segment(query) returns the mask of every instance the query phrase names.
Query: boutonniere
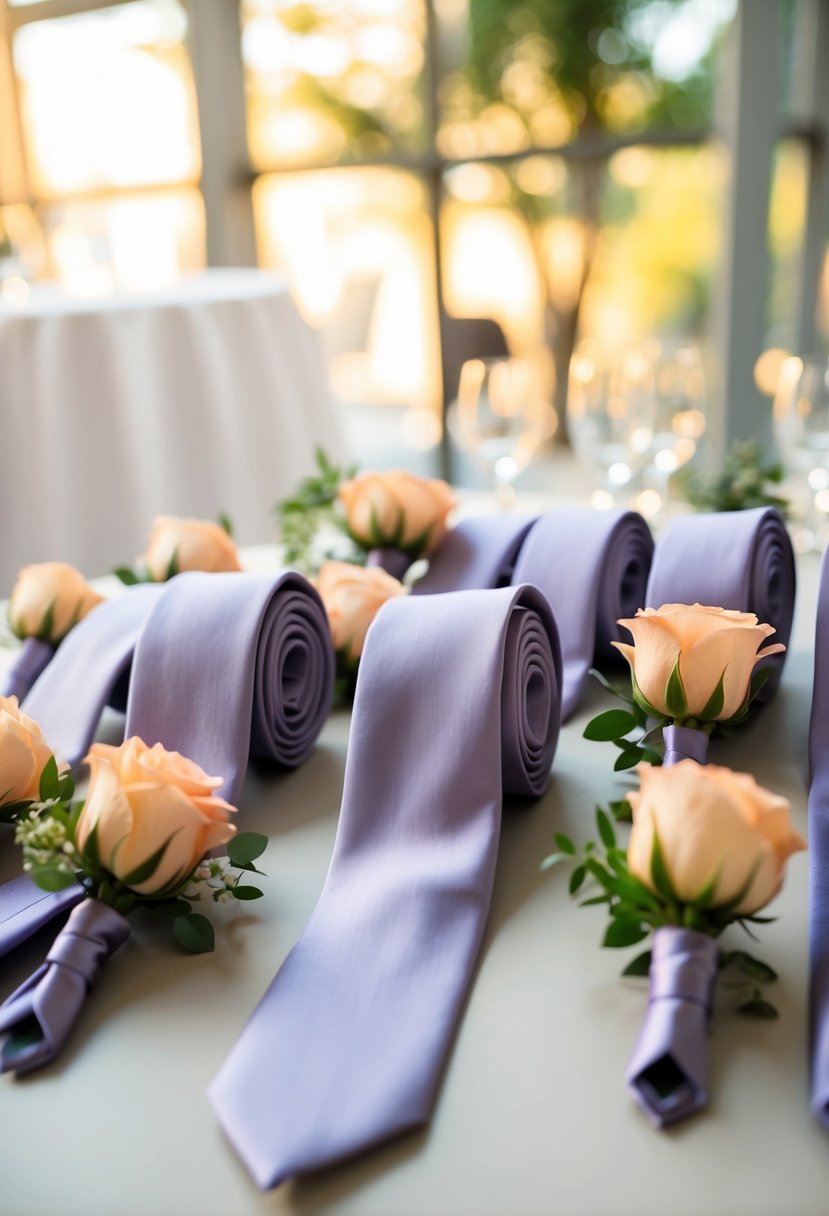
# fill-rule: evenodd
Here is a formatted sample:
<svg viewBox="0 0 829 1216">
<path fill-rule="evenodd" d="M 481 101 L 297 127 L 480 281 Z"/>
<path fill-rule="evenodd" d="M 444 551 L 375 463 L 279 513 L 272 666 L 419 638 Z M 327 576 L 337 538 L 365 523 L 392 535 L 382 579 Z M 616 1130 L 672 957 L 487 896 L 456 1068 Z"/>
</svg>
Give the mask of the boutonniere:
<svg viewBox="0 0 829 1216">
<path fill-rule="evenodd" d="M 145 552 L 132 565 L 119 567 L 113 572 L 126 587 L 142 583 L 163 583 L 183 571 L 199 571 L 213 573 L 241 571 L 242 567 L 233 537 L 232 523 L 226 515 L 220 515 L 218 522 L 199 519 L 162 516 L 154 519 Z"/>
<path fill-rule="evenodd" d="M 326 561 L 322 566 L 315 582 L 327 614 L 337 661 L 337 685 L 335 693 L 338 700 L 350 699 L 353 695 L 359 663 L 368 629 L 377 613 L 388 600 L 406 594 L 407 590 L 400 581 L 379 567 L 363 567 L 344 562 Z"/>
<path fill-rule="evenodd" d="M 43 890 L 56 891 L 79 884 L 85 893 L 50 949 L 45 963 L 0 1006 L 0 1071 L 29 1072 L 57 1056 L 105 962 L 129 936 L 128 917 L 140 907 L 167 919 L 180 946 L 195 953 L 214 949 L 214 926 L 193 905 L 260 898 L 261 890 L 241 880 L 264 850 L 268 839 L 255 833 L 239 834 L 231 821 L 236 809 L 216 795 L 223 779 L 210 776 L 188 758 L 133 737 L 116 747 L 95 743 L 86 759 L 91 768 L 86 800 L 76 800 L 73 775 L 60 769 L 51 753 L 40 771 L 36 792 L 25 786 L 15 808 L 15 839 L 23 848 L 23 868 Z M 23 751 L 0 734 L 0 769 L 23 771 Z M 42 760 L 41 737 L 30 744 L 37 763 Z M 218 846 L 226 846 L 227 860 L 211 855 Z"/>
<path fill-rule="evenodd" d="M 640 609 L 634 618 L 617 621 L 632 635 L 633 643 L 613 642 L 630 666 L 631 692 L 617 690 L 598 673 L 593 673 L 608 690 L 625 702 L 626 708 L 605 711 L 590 721 L 583 732 L 587 739 L 613 742 L 620 752 L 614 767 L 617 772 L 643 762 L 660 763 L 663 757 L 657 749 L 660 736 L 665 745 L 665 763 L 688 756 L 704 764 L 712 731 L 727 731 L 744 722 L 770 673 L 768 667 L 757 666 L 766 658 L 786 650 L 782 644 L 763 645 L 775 631 L 772 626 L 760 623 L 754 614 L 701 605 L 668 604 L 656 609 Z"/>
<path fill-rule="evenodd" d="M 588 893 L 583 905 L 605 905 L 610 918 L 601 944 L 610 947 L 628 947 L 652 938 L 651 950 L 634 958 L 622 974 L 650 977 L 649 1007 L 626 1077 L 631 1091 L 658 1127 L 679 1121 L 707 1104 L 707 1030 L 715 985 L 722 975 L 736 976 L 742 985 L 738 1010 L 749 1017 L 776 1017 L 776 1011 L 762 993 L 762 985 L 777 978 L 771 967 L 742 949 L 724 950 L 717 939 L 733 924 L 750 931 L 768 920 L 758 915 L 781 888 L 786 860 L 807 845 L 791 825 L 789 801 L 759 786 L 752 776 L 686 759 L 666 767 L 638 766 L 639 789 L 627 795 L 634 818 L 626 850 L 619 847 L 610 817 L 600 809 L 597 814 L 600 844 L 590 841 L 581 850 L 563 833 L 556 837 L 558 850 L 543 862 L 545 869 L 563 861 L 571 862 L 570 894 Z"/>
</svg>

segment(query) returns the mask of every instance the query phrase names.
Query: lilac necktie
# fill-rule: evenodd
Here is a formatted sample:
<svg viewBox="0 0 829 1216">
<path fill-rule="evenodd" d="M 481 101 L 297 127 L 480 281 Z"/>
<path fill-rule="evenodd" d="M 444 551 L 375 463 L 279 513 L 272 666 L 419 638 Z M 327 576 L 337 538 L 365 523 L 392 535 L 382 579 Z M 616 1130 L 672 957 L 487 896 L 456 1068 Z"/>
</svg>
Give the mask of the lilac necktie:
<svg viewBox="0 0 829 1216">
<path fill-rule="evenodd" d="M 561 640 L 563 663 L 562 714 L 564 721 L 573 713 L 591 665 L 617 661 L 610 641 L 623 639 L 615 621 L 633 614 L 643 603 L 653 547 L 652 536 L 643 518 L 634 512 L 597 512 L 580 508 L 561 508 L 535 519 L 504 514 L 467 519 L 448 533 L 423 579 L 415 586 L 415 594 L 532 583 L 544 593 L 553 609 Z"/>
<path fill-rule="evenodd" d="M 75 765 L 88 751 L 105 705 L 122 699 L 122 691 L 128 679 L 134 650 L 140 631 L 164 589 L 160 586 L 148 585 L 133 588 L 117 598 L 98 605 L 69 633 L 25 699 L 23 709 L 40 724 L 47 741 L 61 759 Z M 0 957 L 85 896 L 81 886 L 56 893 L 46 893 L 24 876 L 0 887 Z"/>
<path fill-rule="evenodd" d="M 289 767 L 301 765 L 309 756 L 330 710 L 335 662 L 325 610 L 314 588 L 300 575 L 286 571 L 280 575 L 186 573 L 172 579 L 150 614 L 136 648 L 127 709 L 126 736 L 138 735 L 149 745 L 158 742 L 189 757 L 210 773 L 225 777 L 219 794 L 236 806 L 250 755 Z"/>
<path fill-rule="evenodd" d="M 811 780 L 808 805 L 810 873 L 810 1011 L 811 1105 L 816 1116 L 829 1130 L 829 679 L 829 550 L 822 561 L 817 613 L 815 649 L 814 682 L 809 741 Z"/>
<path fill-rule="evenodd" d="M 646 606 L 657 608 L 667 603 L 700 604 L 755 613 L 761 623 L 769 623 L 777 629 L 774 639 L 788 645 L 793 619 L 796 581 L 793 549 L 783 519 L 773 508 L 758 508 L 744 511 L 681 516 L 671 522 L 657 543 L 647 587 Z M 761 662 L 773 672 L 759 697 L 764 701 L 772 695 L 782 674 L 786 654 L 778 654 Z"/>
<path fill-rule="evenodd" d="M 498 842 L 502 791 L 538 797 L 546 787 L 558 734 L 560 659 L 555 624 L 544 596 L 526 586 L 390 600 L 369 629 L 357 683 L 340 821 L 333 857 L 321 898 L 303 937 L 288 957 L 208 1091 L 218 1117 L 260 1187 L 267 1188 L 292 1175 L 324 1167 L 428 1120 L 468 989 L 489 907 Z"/>
<path fill-rule="evenodd" d="M 21 703 L 36 680 L 45 669 L 55 654 L 55 647 L 50 643 L 34 637 L 27 637 L 23 642 L 17 655 L 5 678 L 0 695 L 5 697 L 16 696 Z"/>
</svg>

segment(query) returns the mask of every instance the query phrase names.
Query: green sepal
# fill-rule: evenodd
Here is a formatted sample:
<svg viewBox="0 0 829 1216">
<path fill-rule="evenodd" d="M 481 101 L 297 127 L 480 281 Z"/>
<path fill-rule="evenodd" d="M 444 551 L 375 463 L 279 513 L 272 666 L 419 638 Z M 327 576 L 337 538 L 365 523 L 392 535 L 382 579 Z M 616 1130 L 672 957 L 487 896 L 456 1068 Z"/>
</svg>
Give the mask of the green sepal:
<svg viewBox="0 0 829 1216">
<path fill-rule="evenodd" d="M 39 640 L 50 641 L 54 625 L 54 608 L 55 600 L 53 599 L 49 604 L 41 620 L 36 636 Z"/>
<path fill-rule="evenodd" d="M 184 916 L 179 916 L 173 922 L 173 929 L 176 939 L 183 948 L 193 953 L 204 953 L 211 952 L 215 946 L 215 933 L 212 923 L 203 915 L 195 913 Z"/>
<path fill-rule="evenodd" d="M 113 575 L 118 578 L 121 583 L 125 586 L 130 587 L 140 584 L 142 581 L 131 567 L 121 566 L 113 570 Z"/>
<path fill-rule="evenodd" d="M 178 556 L 178 547 L 175 547 L 172 553 L 166 568 L 163 581 L 168 581 L 179 573 Z"/>
<path fill-rule="evenodd" d="M 56 759 L 53 754 L 46 763 L 41 773 L 39 781 L 39 801 L 45 801 L 60 798 L 61 780 Z"/>
<path fill-rule="evenodd" d="M 234 534 L 234 526 L 228 514 L 222 511 L 218 514 L 217 521 L 226 534 L 232 539 Z"/>
<path fill-rule="evenodd" d="M 133 887 L 147 881 L 155 873 L 166 850 L 175 833 L 173 833 L 154 853 L 120 880 L 124 886 Z"/>
<path fill-rule="evenodd" d="M 724 679 L 727 669 L 724 669 L 715 688 L 706 704 L 697 716 L 702 721 L 712 721 L 718 718 L 722 712 L 724 704 Z"/>
<path fill-rule="evenodd" d="M 681 675 L 679 663 L 679 656 L 677 656 L 666 685 L 665 694 L 665 702 L 668 712 L 674 720 L 683 719 L 688 713 L 687 698 Z"/>
<path fill-rule="evenodd" d="M 677 902 L 678 898 L 675 891 L 662 854 L 658 833 L 654 830 L 650 864 L 650 872 L 652 881 L 658 893 L 672 902 Z"/>
</svg>

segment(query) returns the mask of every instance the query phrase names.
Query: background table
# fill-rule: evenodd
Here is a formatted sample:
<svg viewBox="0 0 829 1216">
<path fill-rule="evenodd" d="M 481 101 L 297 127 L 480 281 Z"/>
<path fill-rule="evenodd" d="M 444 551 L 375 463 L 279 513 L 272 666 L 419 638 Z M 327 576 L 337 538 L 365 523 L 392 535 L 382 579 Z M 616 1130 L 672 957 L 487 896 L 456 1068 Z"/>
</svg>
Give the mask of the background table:
<svg viewBox="0 0 829 1216">
<path fill-rule="evenodd" d="M 90 575 L 130 561 L 143 550 L 150 523 L 155 514 L 184 514 L 215 518 L 220 511 L 230 511 L 241 543 L 260 542 L 271 538 L 271 505 L 313 467 L 314 447 L 321 442 L 334 458 L 341 453 L 338 426 L 316 337 L 301 319 L 281 278 L 258 270 L 210 270 L 161 293 L 78 300 L 46 287 L 35 289 L 23 307 L 0 302 L 0 516 L 5 521 L 0 556 L 0 595 L 8 592 L 18 567 L 32 561 L 66 559 Z"/>
<path fill-rule="evenodd" d="M 250 909 L 216 910 L 218 949 L 212 956 L 184 957 L 158 927 L 142 923 L 112 961 L 59 1063 L 24 1081 L 0 1078 L 0 1210 L 19 1216 L 146 1216 L 242 1216 L 281 1212 L 304 1216 L 552 1216 L 826 1216 L 829 1203 L 829 1138 L 808 1112 L 806 1075 L 807 855 L 791 860 L 788 884 L 756 949 L 781 975 L 772 992 L 781 1020 L 757 1023 L 724 1012 L 713 1023 L 711 1104 L 707 1113 L 667 1133 L 655 1133 L 629 1096 L 622 1077 L 646 1004 L 645 982 L 619 979 L 622 965 L 636 952 L 597 949 L 605 921 L 600 909 L 578 909 L 567 895 L 567 870 L 538 871 L 558 829 L 582 839 L 593 832 L 593 806 L 623 788 L 611 772 L 614 750 L 582 739 L 583 723 L 608 700 L 596 686 L 578 716 L 563 729 L 548 794 L 539 803 L 506 806 L 493 904 L 477 974 L 431 1126 L 330 1172 L 263 1195 L 252 1184 L 214 1121 L 204 1089 L 309 917 L 325 879 L 336 828 L 349 723 L 347 712 L 334 713 L 309 764 L 290 774 L 250 771 L 241 805 L 240 824 L 270 834 L 265 899 Z M 711 759 L 754 772 L 760 781 L 793 799 L 795 825 L 806 827 L 806 759 L 817 568 L 813 558 L 800 562 L 801 585 L 792 651 L 778 696 L 739 735 L 712 745 Z M 39 941 L 0 964 L 0 988 L 6 993 L 37 963 L 49 942 Z M 0 838 L 0 879 L 13 873 L 12 841 Z M 275 560 L 274 554 L 258 553 L 259 567 Z M 747 944 L 735 928 L 726 940 Z M 113 715 L 103 733 L 118 731 Z"/>
</svg>

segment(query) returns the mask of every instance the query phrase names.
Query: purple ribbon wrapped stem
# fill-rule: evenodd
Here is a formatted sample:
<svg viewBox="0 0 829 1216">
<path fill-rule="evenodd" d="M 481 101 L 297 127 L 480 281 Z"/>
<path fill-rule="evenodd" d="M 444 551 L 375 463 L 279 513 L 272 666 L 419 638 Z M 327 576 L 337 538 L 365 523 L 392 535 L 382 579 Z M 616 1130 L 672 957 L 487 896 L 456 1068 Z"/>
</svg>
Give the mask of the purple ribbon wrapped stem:
<svg viewBox="0 0 829 1216">
<path fill-rule="evenodd" d="M 709 737 L 707 733 L 693 728 L 671 725 L 664 727 L 663 734 L 665 752 L 663 764 L 668 766 L 689 758 L 702 765 L 706 764 L 708 757 Z"/>
<path fill-rule="evenodd" d="M 0 1007 L 0 1072 L 14 1071 L 20 1076 L 46 1064 L 58 1055 L 80 1013 L 89 990 L 95 983 L 102 965 L 128 937 L 130 930 L 127 920 L 111 907 L 95 899 L 87 898 L 73 909 L 65 925 L 56 938 L 44 962 Z"/>
<path fill-rule="evenodd" d="M 389 547 L 371 549 L 366 556 L 366 567 L 380 567 L 397 580 L 402 581 L 407 571 L 413 563 L 413 558 L 406 553 L 398 549 Z"/>
<path fill-rule="evenodd" d="M 654 933 L 650 974 L 649 1006 L 626 1076 L 629 1089 L 656 1127 L 664 1128 L 687 1118 L 707 1105 L 708 1065 L 707 1024 L 711 1011 L 713 990 L 718 970 L 719 950 L 715 940 L 706 934 L 674 926 L 664 926 Z"/>
</svg>

